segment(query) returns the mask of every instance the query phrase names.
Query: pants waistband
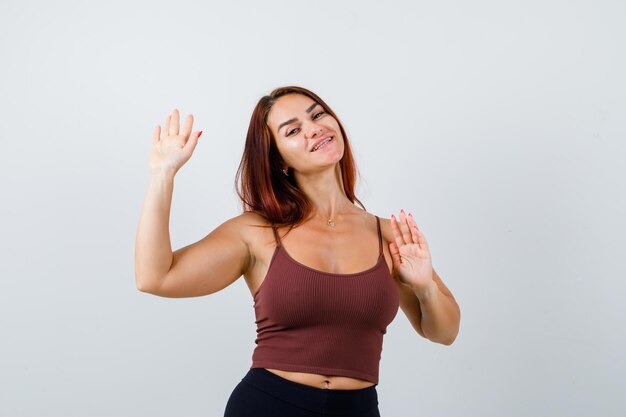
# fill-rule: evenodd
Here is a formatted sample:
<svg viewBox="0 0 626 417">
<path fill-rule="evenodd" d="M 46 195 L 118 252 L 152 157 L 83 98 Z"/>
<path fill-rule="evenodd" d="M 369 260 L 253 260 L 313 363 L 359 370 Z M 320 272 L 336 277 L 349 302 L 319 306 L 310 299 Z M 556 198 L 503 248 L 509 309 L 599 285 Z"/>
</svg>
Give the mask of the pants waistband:
<svg viewBox="0 0 626 417">
<path fill-rule="evenodd" d="M 335 390 L 318 388 L 294 382 L 273 373 L 264 368 L 251 368 L 242 380 L 265 392 L 291 404 L 313 412 L 329 414 L 351 412 L 367 412 L 378 405 L 378 399 L 376 385 L 361 389 L 351 390 Z"/>
</svg>

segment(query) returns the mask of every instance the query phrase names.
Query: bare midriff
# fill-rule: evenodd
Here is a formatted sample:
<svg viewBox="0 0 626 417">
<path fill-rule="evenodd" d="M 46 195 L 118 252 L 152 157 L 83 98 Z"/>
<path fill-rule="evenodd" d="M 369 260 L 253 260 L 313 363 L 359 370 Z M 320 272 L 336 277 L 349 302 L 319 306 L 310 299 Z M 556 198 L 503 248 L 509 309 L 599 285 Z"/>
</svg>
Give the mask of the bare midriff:
<svg viewBox="0 0 626 417">
<path fill-rule="evenodd" d="M 265 368 L 269 371 L 290 381 L 321 389 L 346 390 L 364 389 L 376 385 L 370 381 L 347 377 L 315 374 L 310 373 L 294 372 L 275 369 Z"/>
</svg>

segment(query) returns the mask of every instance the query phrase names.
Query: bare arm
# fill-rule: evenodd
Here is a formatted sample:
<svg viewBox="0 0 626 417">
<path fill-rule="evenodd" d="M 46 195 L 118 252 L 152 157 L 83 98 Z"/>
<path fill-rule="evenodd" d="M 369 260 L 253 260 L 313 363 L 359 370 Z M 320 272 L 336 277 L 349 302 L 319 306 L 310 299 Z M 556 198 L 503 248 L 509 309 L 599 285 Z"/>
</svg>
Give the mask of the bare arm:
<svg viewBox="0 0 626 417">
<path fill-rule="evenodd" d="M 432 273 L 433 284 L 426 289 L 417 291 L 401 281 L 397 268 L 397 264 L 395 261 L 392 273 L 400 294 L 400 306 L 411 324 L 418 334 L 434 342 L 449 345 L 453 343 L 459 331 L 460 323 L 460 309 L 453 295 L 433 268 Z M 386 241 L 392 244 L 392 226 L 390 220 L 381 218 L 381 224 Z M 392 252 L 390 245 L 390 253 Z"/>
<path fill-rule="evenodd" d="M 161 172 L 151 174 L 148 188 L 145 198 L 136 235 L 135 250 L 135 271 L 136 285 L 139 290 L 144 291 L 152 287 L 164 277 L 170 269 L 173 259 L 169 231 L 169 222 L 174 180 L 174 173 Z"/>
<path fill-rule="evenodd" d="M 226 287 L 238 279 L 247 270 L 252 258 L 248 244 L 245 239 L 246 224 L 251 223 L 253 213 L 246 213 L 226 221 L 198 242 L 184 247 L 172 253 L 169 232 L 169 217 L 174 180 L 165 175 L 151 178 L 137 233 L 135 262 L 136 286 L 140 291 L 164 297 L 192 297 L 212 294 Z"/>
<path fill-rule="evenodd" d="M 433 275 L 434 283 L 430 289 L 421 291 L 413 290 L 419 300 L 422 315 L 421 320 L 421 327 L 427 338 L 434 342 L 450 345 L 454 342 L 458 333 L 460 324 L 460 309 L 454 297 L 433 268 Z"/>
<path fill-rule="evenodd" d="M 184 247 L 173 253 L 171 266 L 163 277 L 144 286 L 139 290 L 160 296 L 177 298 L 202 296 L 212 294 L 225 288 L 241 277 L 251 264 L 251 254 L 248 245 L 244 239 L 247 212 L 223 223 L 198 242 Z"/>
<path fill-rule="evenodd" d="M 459 330 L 460 320 L 460 310 L 453 295 L 433 268 L 433 279 L 436 284 L 428 291 L 416 291 L 401 283 L 394 270 L 394 277 L 400 290 L 401 307 L 414 329 L 422 336 L 434 342 L 450 346 L 455 340 Z"/>
<path fill-rule="evenodd" d="M 222 224 L 203 239 L 193 244 L 172 252 L 169 231 L 169 220 L 175 174 L 191 156 L 201 132 L 192 133 L 193 115 L 187 116 L 184 126 L 180 129 L 178 109 L 174 109 L 171 115 L 167 117 L 163 135 L 159 125 L 155 127 L 150 156 L 150 182 L 142 210 L 136 237 L 135 254 L 135 272 L 136 286 L 140 291 L 166 297 L 189 297 L 205 295 L 218 291 L 233 282 L 243 274 L 251 260 L 249 246 L 244 238 L 247 224 L 251 214 L 245 213 Z"/>
</svg>

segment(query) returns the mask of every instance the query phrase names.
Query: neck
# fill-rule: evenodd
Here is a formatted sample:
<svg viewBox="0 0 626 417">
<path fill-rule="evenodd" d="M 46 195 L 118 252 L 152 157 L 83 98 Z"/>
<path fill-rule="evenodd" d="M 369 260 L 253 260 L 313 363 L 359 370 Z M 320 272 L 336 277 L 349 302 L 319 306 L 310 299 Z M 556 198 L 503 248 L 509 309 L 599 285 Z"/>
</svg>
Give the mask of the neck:
<svg viewBox="0 0 626 417">
<path fill-rule="evenodd" d="M 345 194 L 339 164 L 336 164 L 334 169 L 330 169 L 315 173 L 305 175 L 301 174 L 295 177 L 299 187 L 308 198 L 312 205 L 312 215 L 317 215 L 327 220 L 330 219 L 336 220 L 337 216 L 348 211 L 352 204 Z"/>
</svg>

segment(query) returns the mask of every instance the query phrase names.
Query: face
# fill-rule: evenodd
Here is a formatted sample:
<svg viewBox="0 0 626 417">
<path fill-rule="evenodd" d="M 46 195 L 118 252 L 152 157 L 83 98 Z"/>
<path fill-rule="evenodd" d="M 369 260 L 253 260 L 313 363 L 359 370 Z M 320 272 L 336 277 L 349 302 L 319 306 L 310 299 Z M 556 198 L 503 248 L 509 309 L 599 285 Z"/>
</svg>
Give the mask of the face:
<svg viewBox="0 0 626 417">
<path fill-rule="evenodd" d="M 295 170 L 303 173 L 318 171 L 322 169 L 335 166 L 343 157 L 344 145 L 343 139 L 337 120 L 331 115 L 319 104 L 309 97 L 299 94 L 287 94 L 276 101 L 268 114 L 267 123 L 276 141 L 277 148 L 286 164 Z M 332 140 L 323 143 L 328 137 Z M 316 148 L 319 143 L 323 145 Z"/>
</svg>

